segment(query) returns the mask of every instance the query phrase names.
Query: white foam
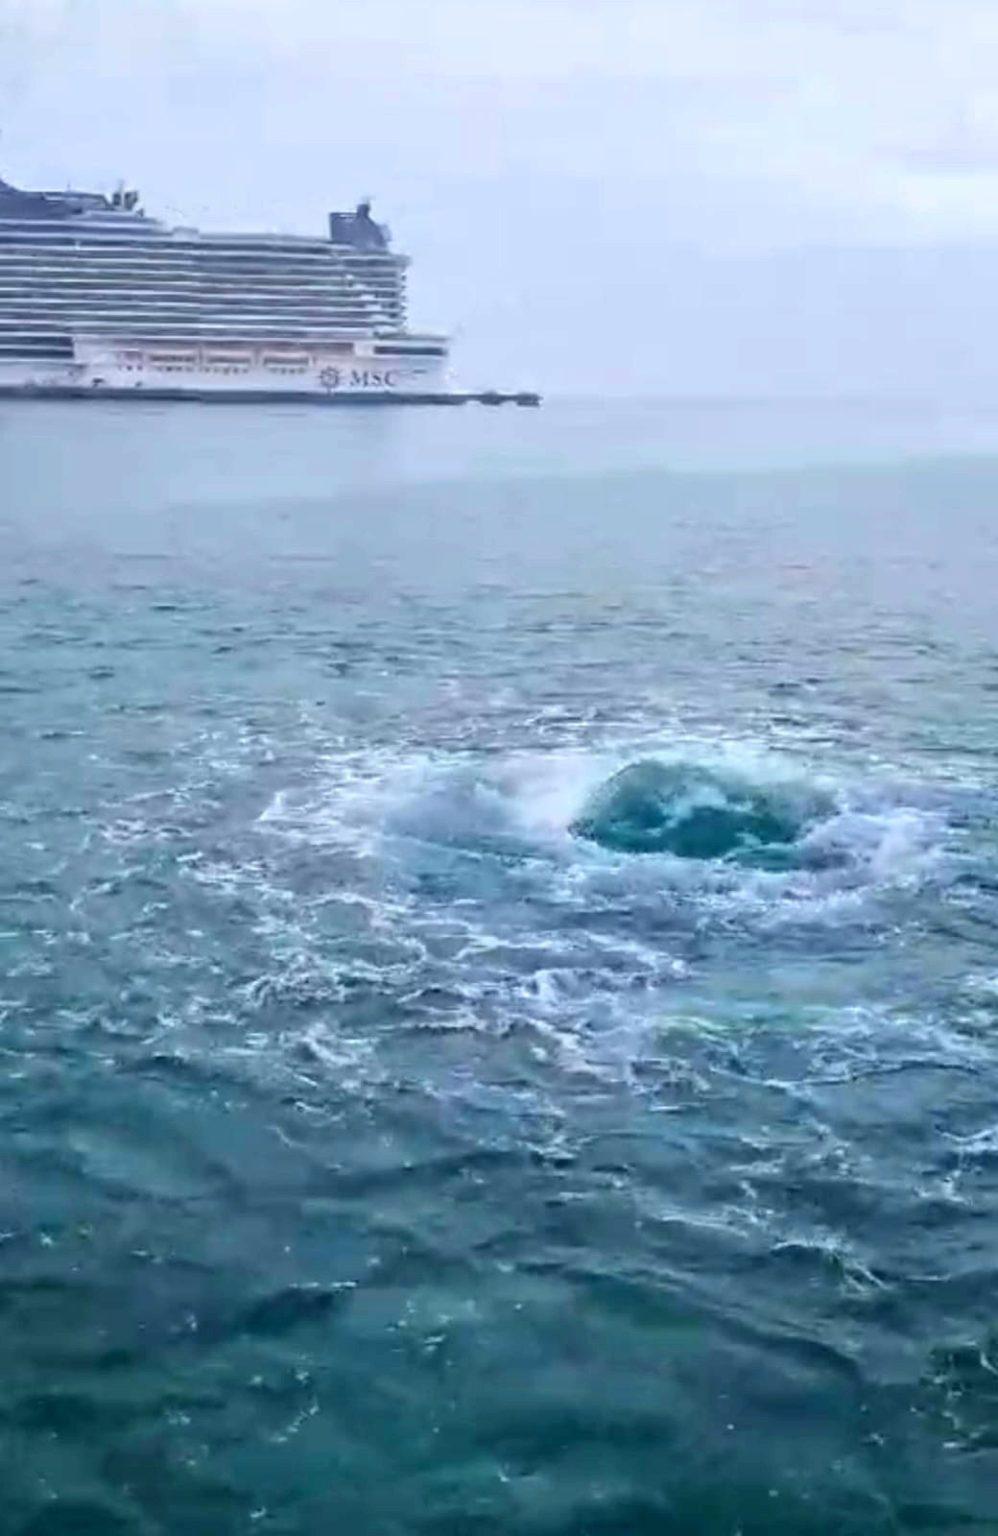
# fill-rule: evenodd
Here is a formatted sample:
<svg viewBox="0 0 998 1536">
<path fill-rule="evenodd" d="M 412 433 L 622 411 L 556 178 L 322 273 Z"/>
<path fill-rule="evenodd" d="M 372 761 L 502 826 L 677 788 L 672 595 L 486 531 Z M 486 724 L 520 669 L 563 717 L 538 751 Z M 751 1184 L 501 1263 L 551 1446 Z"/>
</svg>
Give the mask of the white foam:
<svg viewBox="0 0 998 1536">
<path fill-rule="evenodd" d="M 777 925 L 877 926 L 881 897 L 934 876 L 948 832 L 943 818 L 881 769 L 865 778 L 831 772 L 742 743 L 680 742 L 663 751 L 647 736 L 642 741 L 493 756 L 339 748 L 318 760 L 311 780 L 278 789 L 256 821 L 260 856 L 193 865 L 191 877 L 250 901 L 269 963 L 242 998 L 251 1012 L 270 1002 L 337 1007 L 359 994 L 390 999 L 417 1028 L 490 1033 L 521 1029 L 532 1032 L 533 1047 L 561 1070 L 627 1081 L 634 1064 L 655 1047 L 677 991 L 698 979 L 685 942 L 728 929 L 743 939 Z M 832 810 L 801 838 L 799 868 L 771 870 L 657 854 L 622 855 L 573 837 L 569 829 L 596 788 L 626 763 L 647 755 L 734 773 L 762 786 L 828 800 Z M 344 853 L 333 865 L 335 886 L 299 897 L 282 883 L 282 865 L 293 870 L 303 849 Z M 331 903 L 354 904 L 364 915 L 365 931 L 385 947 L 365 959 L 363 941 L 322 919 Z"/>
</svg>

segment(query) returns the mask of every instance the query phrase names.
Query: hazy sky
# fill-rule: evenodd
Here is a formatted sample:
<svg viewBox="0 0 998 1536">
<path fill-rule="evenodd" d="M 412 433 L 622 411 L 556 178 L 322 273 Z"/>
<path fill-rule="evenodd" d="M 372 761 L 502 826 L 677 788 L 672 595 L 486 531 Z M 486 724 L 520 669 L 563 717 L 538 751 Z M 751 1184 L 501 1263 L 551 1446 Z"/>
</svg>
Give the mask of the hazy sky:
<svg viewBox="0 0 998 1536">
<path fill-rule="evenodd" d="M 993 300 L 998 260 L 998 0 L 0 0 L 0 174 L 20 184 L 111 186 L 121 176 L 141 187 L 149 210 L 181 222 L 318 231 L 328 210 L 368 193 L 414 260 L 413 322 L 457 329 L 463 370 L 474 381 L 615 392 L 991 391 L 998 387 Z"/>
</svg>

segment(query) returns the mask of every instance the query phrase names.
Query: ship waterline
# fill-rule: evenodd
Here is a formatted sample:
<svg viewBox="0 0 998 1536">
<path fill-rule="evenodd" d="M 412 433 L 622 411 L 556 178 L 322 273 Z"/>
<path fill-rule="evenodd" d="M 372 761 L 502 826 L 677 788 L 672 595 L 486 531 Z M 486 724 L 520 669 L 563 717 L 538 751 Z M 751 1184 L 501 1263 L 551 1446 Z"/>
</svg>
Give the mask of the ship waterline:
<svg viewBox="0 0 998 1536">
<path fill-rule="evenodd" d="M 169 226 L 144 214 L 135 193 L 22 192 L 0 180 L 0 396 L 89 398 L 267 399 L 444 401 L 468 399 L 450 380 L 448 337 L 408 329 L 405 279 L 409 259 L 393 250 L 388 229 L 374 221 L 367 202 L 351 213 L 331 213 L 325 239 L 269 234 L 219 234 Z M 488 401 L 513 398 L 490 391 Z"/>
</svg>

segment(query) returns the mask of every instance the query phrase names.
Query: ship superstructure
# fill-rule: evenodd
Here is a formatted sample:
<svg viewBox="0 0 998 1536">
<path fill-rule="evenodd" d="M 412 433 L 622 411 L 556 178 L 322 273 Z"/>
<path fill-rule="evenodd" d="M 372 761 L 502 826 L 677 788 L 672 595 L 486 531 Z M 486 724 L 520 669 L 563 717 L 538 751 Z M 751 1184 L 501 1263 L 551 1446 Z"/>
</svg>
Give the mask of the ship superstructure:
<svg viewBox="0 0 998 1536">
<path fill-rule="evenodd" d="M 142 211 L 137 193 L 23 192 L 0 180 L 0 393 L 93 394 L 244 398 L 277 397 L 392 399 L 447 397 L 448 341 L 444 336 L 411 332 L 406 326 L 406 257 L 393 252 L 387 228 L 376 222 L 366 201 L 350 213 L 332 213 L 325 239 L 271 234 L 218 234 L 167 225 Z"/>
</svg>

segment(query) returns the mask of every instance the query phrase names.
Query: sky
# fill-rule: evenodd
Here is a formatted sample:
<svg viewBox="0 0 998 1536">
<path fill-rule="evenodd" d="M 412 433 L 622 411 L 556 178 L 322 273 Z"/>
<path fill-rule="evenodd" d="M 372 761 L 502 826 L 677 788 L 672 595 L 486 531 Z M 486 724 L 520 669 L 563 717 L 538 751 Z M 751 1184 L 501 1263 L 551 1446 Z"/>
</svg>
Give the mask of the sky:
<svg viewBox="0 0 998 1536">
<path fill-rule="evenodd" d="M 412 261 L 412 323 L 455 332 L 457 368 L 469 384 L 540 387 L 554 392 L 681 395 L 884 394 L 979 398 L 998 388 L 993 292 L 998 248 L 998 0 L 0 0 L 0 176 L 21 185 L 111 188 L 121 178 L 141 188 L 147 209 L 177 223 L 319 231 L 328 211 L 369 195 Z"/>
</svg>

